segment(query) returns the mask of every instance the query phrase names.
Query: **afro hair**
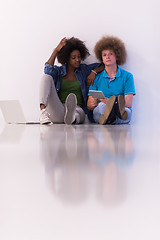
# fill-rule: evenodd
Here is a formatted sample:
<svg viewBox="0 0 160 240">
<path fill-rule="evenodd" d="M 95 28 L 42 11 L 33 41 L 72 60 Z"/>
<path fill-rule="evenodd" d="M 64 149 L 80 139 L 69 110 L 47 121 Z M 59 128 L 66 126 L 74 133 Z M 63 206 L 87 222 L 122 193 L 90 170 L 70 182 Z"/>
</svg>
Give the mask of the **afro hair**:
<svg viewBox="0 0 160 240">
<path fill-rule="evenodd" d="M 102 51 L 105 50 L 113 50 L 116 56 L 116 61 L 118 65 L 122 65 L 126 62 L 127 52 L 126 54 L 126 49 L 124 43 L 119 38 L 112 36 L 104 36 L 97 42 L 94 48 L 94 51 L 96 56 L 98 60 L 102 62 Z"/>
<path fill-rule="evenodd" d="M 89 51 L 86 47 L 83 41 L 82 41 L 77 38 L 71 37 L 73 38 L 66 39 L 66 45 L 58 52 L 57 56 L 58 62 L 62 64 L 63 66 L 63 64 L 67 64 L 69 60 L 71 52 L 75 50 L 79 50 L 79 51 L 81 55 L 82 60 L 83 60 L 88 56 L 90 55 Z"/>
</svg>

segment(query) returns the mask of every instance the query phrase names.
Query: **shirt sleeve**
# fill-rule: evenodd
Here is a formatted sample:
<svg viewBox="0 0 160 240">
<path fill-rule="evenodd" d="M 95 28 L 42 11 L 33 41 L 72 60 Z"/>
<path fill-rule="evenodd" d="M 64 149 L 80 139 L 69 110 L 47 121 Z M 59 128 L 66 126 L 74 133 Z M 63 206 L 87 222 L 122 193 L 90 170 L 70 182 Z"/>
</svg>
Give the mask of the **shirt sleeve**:
<svg viewBox="0 0 160 240">
<path fill-rule="evenodd" d="M 124 95 L 131 94 L 135 95 L 136 94 L 135 90 L 134 79 L 132 74 L 130 73 L 129 72 L 125 80 L 124 93 Z"/>
<path fill-rule="evenodd" d="M 54 80 L 57 79 L 59 71 L 59 68 L 61 68 L 55 65 L 53 66 L 49 64 L 48 63 L 47 61 L 45 64 L 44 71 L 44 73 L 52 76 Z"/>
</svg>

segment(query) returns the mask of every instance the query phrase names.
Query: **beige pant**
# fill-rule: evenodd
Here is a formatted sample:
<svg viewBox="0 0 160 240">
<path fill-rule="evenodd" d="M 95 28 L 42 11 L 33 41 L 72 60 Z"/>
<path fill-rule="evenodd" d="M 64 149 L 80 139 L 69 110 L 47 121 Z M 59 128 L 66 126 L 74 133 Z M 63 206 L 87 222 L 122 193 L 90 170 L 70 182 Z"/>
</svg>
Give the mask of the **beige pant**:
<svg viewBox="0 0 160 240">
<path fill-rule="evenodd" d="M 41 80 L 40 89 L 40 104 L 44 104 L 46 106 L 47 110 L 50 115 L 50 118 L 53 123 L 64 123 L 65 107 L 60 100 L 57 93 L 53 79 L 50 75 L 46 74 L 44 74 Z M 85 119 L 85 114 L 82 108 L 78 106 L 77 105 L 75 115 L 76 123 L 83 123 Z"/>
</svg>

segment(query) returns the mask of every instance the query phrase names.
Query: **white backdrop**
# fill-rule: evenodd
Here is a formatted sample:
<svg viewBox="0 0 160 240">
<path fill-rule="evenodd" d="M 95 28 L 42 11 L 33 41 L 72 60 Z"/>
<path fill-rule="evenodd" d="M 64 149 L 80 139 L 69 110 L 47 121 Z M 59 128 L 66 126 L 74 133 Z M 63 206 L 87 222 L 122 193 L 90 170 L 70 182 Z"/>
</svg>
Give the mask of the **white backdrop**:
<svg viewBox="0 0 160 240">
<path fill-rule="evenodd" d="M 83 0 L 79 1 L 71 0 L 66 1 L 42 0 L 6 0 L 1 3 L 0 8 L 0 26 L 1 32 L 0 43 L 0 74 L 1 78 L 0 83 L 0 100 L 7 99 L 19 99 L 27 116 L 31 118 L 39 119 L 39 89 L 40 79 L 43 73 L 44 65 L 54 48 L 64 36 L 69 37 L 77 37 L 84 41 L 91 52 L 91 56 L 87 60 L 87 64 L 97 60 L 96 59 L 93 52 L 93 48 L 95 44 L 102 36 L 107 34 L 117 36 L 125 42 L 128 54 L 127 63 L 122 67 L 134 74 L 137 95 L 134 99 L 134 112 L 132 122 L 136 124 L 147 123 L 158 123 L 160 115 L 159 104 L 160 100 L 159 93 L 160 84 L 158 67 L 159 63 L 160 43 L 160 31 L 158 25 L 160 21 L 159 8 L 159 4 L 158 0 L 147 1 L 145 0 L 136 0 L 132 1 L 124 0 L 95 0 L 89 1 Z M 0 122 L 3 121 L 1 114 L 0 116 Z"/>
</svg>

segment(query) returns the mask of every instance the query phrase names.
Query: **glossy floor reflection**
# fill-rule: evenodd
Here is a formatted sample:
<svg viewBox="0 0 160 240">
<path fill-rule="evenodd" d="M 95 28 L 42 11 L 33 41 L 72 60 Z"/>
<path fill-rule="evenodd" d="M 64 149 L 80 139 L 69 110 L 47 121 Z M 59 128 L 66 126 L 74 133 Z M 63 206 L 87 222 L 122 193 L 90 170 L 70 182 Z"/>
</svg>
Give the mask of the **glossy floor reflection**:
<svg viewBox="0 0 160 240">
<path fill-rule="evenodd" d="M 48 240 L 52 239 L 59 240 L 99 239 L 122 240 L 134 239 L 138 240 L 149 239 L 160 240 L 160 234 L 159 226 L 160 218 L 160 139 L 159 141 L 160 131 L 157 125 L 152 127 L 143 126 L 126 125 L 116 126 L 103 126 L 91 124 L 66 126 L 67 125 L 56 125 L 47 126 L 31 125 L 6 125 L 1 129 L 0 136 L 0 226 L 0 239 L 5 240 Z"/>
</svg>

